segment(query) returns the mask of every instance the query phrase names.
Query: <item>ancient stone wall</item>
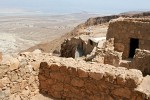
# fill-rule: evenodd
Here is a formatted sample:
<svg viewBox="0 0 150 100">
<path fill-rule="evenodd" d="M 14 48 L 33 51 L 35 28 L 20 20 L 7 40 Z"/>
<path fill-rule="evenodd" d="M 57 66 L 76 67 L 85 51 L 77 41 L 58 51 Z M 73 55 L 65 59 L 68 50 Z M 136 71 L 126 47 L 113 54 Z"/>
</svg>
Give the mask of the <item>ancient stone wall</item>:
<svg viewBox="0 0 150 100">
<path fill-rule="evenodd" d="M 77 37 L 69 39 L 65 41 L 61 44 L 61 57 L 69 57 L 76 58 L 82 56 L 86 56 L 86 55 L 91 53 L 93 49 L 96 45 L 96 44 L 91 45 L 89 41 L 87 40 L 89 39 L 85 39 L 90 36 L 82 36 L 84 37 L 80 36 L 82 37 Z M 79 52 L 82 54 L 79 55 L 75 53 L 77 53 Z"/>
<path fill-rule="evenodd" d="M 123 52 L 123 59 L 125 59 L 129 57 L 130 43 L 130 39 L 132 38 L 139 39 L 139 48 L 142 49 L 150 50 L 150 40 L 149 36 L 150 30 L 150 20 L 148 19 L 123 19 L 121 18 L 110 22 L 108 31 L 107 35 L 107 39 L 114 38 L 115 40 L 114 39 L 115 43 L 114 46 L 116 51 Z"/>
<path fill-rule="evenodd" d="M 35 100 L 31 98 L 37 94 L 41 93 L 45 95 L 51 96 L 55 98 L 63 99 L 92 100 L 114 100 L 122 98 L 123 99 L 142 100 L 149 99 L 150 92 L 144 84 L 144 86 L 140 86 L 143 81 L 144 78 L 139 70 L 135 70 L 133 69 L 129 70 L 124 68 L 117 68 L 110 65 L 104 65 L 96 63 L 88 63 L 84 61 L 80 60 L 75 60 L 71 58 L 63 58 L 51 56 L 51 54 L 41 53 L 31 53 L 27 52 L 21 54 L 15 58 L 10 57 L 8 56 L 3 58 L 2 62 L 0 65 L 0 100 Z M 147 77 L 145 81 L 148 83 L 149 77 Z M 146 89 L 142 88 L 145 86 Z"/>
<path fill-rule="evenodd" d="M 31 64 L 25 59 L 19 59 L 21 56 L 18 58 L 13 58 L 9 56 L 5 58 L 4 59 L 0 65 L 0 100 L 31 100 L 33 96 L 39 93 L 39 88 L 38 73 L 38 69 L 35 68 L 36 67 L 36 63 L 35 65 L 33 61 L 34 66 Z"/>
<path fill-rule="evenodd" d="M 112 65 L 116 67 L 118 67 L 121 59 L 122 59 L 122 53 L 120 52 L 114 51 L 114 39 L 112 38 L 108 40 L 103 43 L 103 45 L 99 47 L 99 44 L 101 44 L 101 42 L 99 42 L 97 47 L 95 47 L 95 50 L 94 48 L 90 55 L 86 56 L 85 60 L 88 61 L 96 62 L 99 63 Z"/>
<path fill-rule="evenodd" d="M 134 57 L 132 62 L 131 67 L 137 69 L 141 70 L 144 75 L 148 75 L 149 74 L 150 76 L 150 51 L 146 50 L 143 50 L 137 49 Z"/>
<path fill-rule="evenodd" d="M 41 63 L 39 76 L 40 88 L 39 88 L 41 93 L 51 96 L 58 99 L 75 100 L 117 100 L 121 99 L 128 100 L 144 100 L 149 99 L 149 94 L 144 93 L 146 92 L 141 92 L 136 89 L 141 83 L 143 79 L 142 73 L 138 70 L 134 69 L 129 70 L 125 68 L 118 68 L 108 65 L 103 65 L 95 63 L 92 64 L 84 62 L 76 61 L 73 59 L 69 58 L 69 59 L 60 58 L 55 62 L 51 63 L 43 62 Z M 141 89 L 140 87 L 141 91 L 143 91 L 142 87 Z"/>
</svg>

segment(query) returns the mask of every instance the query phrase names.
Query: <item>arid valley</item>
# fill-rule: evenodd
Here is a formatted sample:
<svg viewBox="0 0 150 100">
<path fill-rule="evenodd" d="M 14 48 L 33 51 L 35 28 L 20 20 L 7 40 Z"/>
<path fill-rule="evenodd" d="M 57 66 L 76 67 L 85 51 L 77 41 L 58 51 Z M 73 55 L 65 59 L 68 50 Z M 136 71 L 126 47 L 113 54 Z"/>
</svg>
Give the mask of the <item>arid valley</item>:
<svg viewBox="0 0 150 100">
<path fill-rule="evenodd" d="M 96 14 L 80 13 L 74 13 L 76 14 L 57 15 L 36 16 L 33 15 L 29 16 L 1 16 L 0 19 L 0 51 L 1 51 L 6 54 L 10 54 L 17 53 L 23 50 L 25 50 L 31 47 L 40 43 L 51 41 L 61 36 L 66 33 L 71 31 L 74 27 L 88 19 L 89 17 L 93 17 L 97 15 Z"/>
</svg>

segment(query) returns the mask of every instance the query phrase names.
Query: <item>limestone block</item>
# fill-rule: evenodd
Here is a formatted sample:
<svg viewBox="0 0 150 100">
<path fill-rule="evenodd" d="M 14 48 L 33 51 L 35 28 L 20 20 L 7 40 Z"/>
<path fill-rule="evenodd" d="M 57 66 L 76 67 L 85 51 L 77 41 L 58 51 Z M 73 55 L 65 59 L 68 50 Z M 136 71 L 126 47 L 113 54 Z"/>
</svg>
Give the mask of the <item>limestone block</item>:
<svg viewBox="0 0 150 100">
<path fill-rule="evenodd" d="M 59 69 L 61 73 L 68 74 L 67 67 L 65 66 L 61 66 Z"/>
<path fill-rule="evenodd" d="M 63 89 L 63 83 L 57 83 L 53 85 L 52 84 L 51 88 L 56 91 L 59 92 L 57 91 L 62 91 Z"/>
<path fill-rule="evenodd" d="M 21 81 L 20 86 L 21 90 L 23 90 L 27 85 L 27 80 L 22 80 L 22 83 Z"/>
<path fill-rule="evenodd" d="M 136 51 L 135 55 L 133 59 L 132 67 L 138 69 L 142 71 L 144 75 L 150 74 L 150 66 L 149 68 L 150 64 L 150 51 L 148 50 L 146 50 L 136 49 Z"/>
<path fill-rule="evenodd" d="M 9 66 L 9 70 L 12 71 L 18 69 L 19 65 L 19 62 L 17 58 L 14 58 L 8 55 L 6 55 L 3 57 L 2 64 L 8 65 Z"/>
<path fill-rule="evenodd" d="M 50 67 L 51 71 L 59 71 L 59 68 L 57 64 L 52 64 Z"/>
<path fill-rule="evenodd" d="M 83 78 L 88 77 L 88 72 L 86 72 L 80 69 L 77 69 L 79 77 L 85 77 Z"/>
<path fill-rule="evenodd" d="M 129 99 L 131 95 L 131 91 L 127 88 L 120 88 L 113 90 L 112 93 L 113 94 L 117 96 L 124 97 L 124 98 L 128 98 Z"/>
<path fill-rule="evenodd" d="M 57 92 L 55 91 L 50 94 L 55 98 L 61 99 L 60 98 L 62 97 L 60 92 Z"/>
<path fill-rule="evenodd" d="M 102 73 L 90 72 L 89 75 L 90 77 L 96 80 L 101 80 L 102 79 L 104 74 Z"/>
<path fill-rule="evenodd" d="M 19 65 L 19 63 L 18 59 L 14 58 L 12 59 L 11 60 L 11 64 L 9 68 L 11 71 L 17 69 L 18 69 Z"/>
<path fill-rule="evenodd" d="M 52 85 L 56 83 L 56 80 L 50 79 L 45 80 L 47 81 L 49 85 Z"/>
<path fill-rule="evenodd" d="M 12 82 L 16 82 L 19 78 L 18 74 L 16 72 L 12 72 L 10 78 L 10 79 Z"/>
<path fill-rule="evenodd" d="M 28 84 L 32 84 L 35 80 L 35 76 L 30 76 Z"/>
<path fill-rule="evenodd" d="M 4 77 L 2 76 L 6 74 L 5 73 L 9 71 L 9 66 L 5 65 L 0 65 L 0 78 Z"/>
<path fill-rule="evenodd" d="M 72 67 L 68 67 L 68 73 L 74 77 L 78 76 L 77 68 Z"/>
<path fill-rule="evenodd" d="M 146 94 L 147 96 L 149 96 L 150 99 L 150 76 L 148 75 L 146 77 L 143 78 L 143 80 L 140 85 L 135 90 L 140 92 Z M 148 98 L 148 97 L 147 97 Z"/>
<path fill-rule="evenodd" d="M 123 43 L 115 43 L 114 46 L 115 46 L 115 50 L 119 52 L 123 52 L 125 47 L 124 47 Z"/>
<path fill-rule="evenodd" d="M 71 82 L 71 83 L 73 86 L 82 87 L 84 85 L 84 81 L 78 78 L 73 78 Z"/>
<path fill-rule="evenodd" d="M 66 77 L 65 75 L 64 83 L 70 84 L 71 80 L 71 76 L 67 75 Z"/>
<path fill-rule="evenodd" d="M 34 62 L 30 62 L 30 63 L 32 66 L 34 71 L 35 71 L 39 70 L 40 64 L 40 62 L 36 62 L 38 61 Z"/>
<path fill-rule="evenodd" d="M 143 78 L 142 72 L 138 70 L 134 69 L 129 69 L 129 71 L 127 71 L 127 74 L 125 78 L 126 78 L 126 83 L 128 87 L 136 88 L 134 87 L 136 87 L 142 82 Z"/>
<path fill-rule="evenodd" d="M 11 94 L 12 94 L 22 91 L 20 89 L 20 85 L 17 83 L 16 83 L 12 85 L 11 88 Z"/>
<path fill-rule="evenodd" d="M 10 96 L 9 100 L 21 100 L 21 97 L 18 95 L 16 95 L 14 94 Z"/>
<path fill-rule="evenodd" d="M 40 89 L 48 90 L 46 89 L 48 89 L 48 82 L 46 81 L 40 81 Z"/>
<path fill-rule="evenodd" d="M 39 80 L 44 81 L 46 80 L 46 76 L 45 78 L 44 75 L 39 75 Z"/>
<path fill-rule="evenodd" d="M 126 80 L 125 79 L 125 74 L 124 74 L 117 76 L 117 84 L 122 85 L 124 85 Z"/>
<path fill-rule="evenodd" d="M 50 72 L 50 77 L 53 79 L 63 82 L 65 77 L 63 73 L 56 72 L 52 72 L 51 74 Z"/>
<path fill-rule="evenodd" d="M 22 89 L 21 95 L 24 96 L 28 97 L 30 93 L 30 90 L 28 89 L 24 89 L 23 91 Z"/>
<path fill-rule="evenodd" d="M 10 83 L 11 82 L 9 78 L 7 77 L 5 77 L 1 79 L 0 80 L 4 86 Z"/>
</svg>

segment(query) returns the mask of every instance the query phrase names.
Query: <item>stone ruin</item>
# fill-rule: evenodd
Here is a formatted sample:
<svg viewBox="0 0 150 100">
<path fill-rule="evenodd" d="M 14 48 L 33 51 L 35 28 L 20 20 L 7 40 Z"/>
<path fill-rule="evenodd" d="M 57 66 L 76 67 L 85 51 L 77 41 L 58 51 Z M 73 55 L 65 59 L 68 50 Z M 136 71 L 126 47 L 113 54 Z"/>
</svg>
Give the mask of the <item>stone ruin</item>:
<svg viewBox="0 0 150 100">
<path fill-rule="evenodd" d="M 150 19 L 134 18 L 120 18 L 116 20 L 113 20 L 110 22 L 108 31 L 107 36 L 107 40 L 114 38 L 114 51 L 121 52 L 122 52 L 122 58 L 120 62 L 120 66 L 126 67 L 129 68 L 134 68 L 138 69 L 142 71 L 144 75 L 150 74 Z"/>
<path fill-rule="evenodd" d="M 115 21 L 111 21 L 109 27 L 106 41 L 101 41 L 95 42 L 87 36 L 82 36 L 70 39 L 65 41 L 62 45 L 62 56 L 67 57 L 72 57 L 76 58 L 82 56 L 87 56 L 83 59 L 79 59 L 56 57 L 49 53 L 43 53 L 39 51 L 29 52 L 25 52 L 20 54 L 15 57 L 8 56 L 0 54 L 0 100 L 37 100 L 41 98 L 35 98 L 36 95 L 41 94 L 50 98 L 58 99 L 63 100 L 121 100 L 119 99 L 128 100 L 150 100 L 150 76 L 147 74 L 150 74 L 150 52 L 148 42 L 150 40 L 148 36 L 150 28 L 148 28 L 150 24 L 148 19 L 118 19 Z M 132 41 L 136 42 L 136 44 L 138 40 L 138 46 L 135 46 L 132 52 L 132 57 L 130 54 L 130 46 Z M 122 37 L 125 32 L 127 36 Z M 129 28 L 129 26 L 133 28 Z M 133 34 L 137 34 L 134 36 Z"/>
<path fill-rule="evenodd" d="M 107 34 L 106 41 L 102 41 L 94 42 L 96 44 L 92 45 L 90 44 L 92 44 L 90 38 L 89 37 L 91 36 L 86 36 L 86 41 L 85 40 L 81 38 L 77 38 L 75 39 L 73 38 L 62 44 L 62 49 L 61 53 L 62 57 L 71 57 L 75 58 L 83 56 L 86 56 L 85 60 L 88 61 L 92 61 L 100 63 L 109 64 L 114 66 L 119 67 L 119 66 L 129 68 L 129 69 L 134 68 L 138 69 L 142 71 L 144 75 L 146 75 L 150 74 L 150 48 L 150 36 L 149 38 L 150 30 L 150 19 L 136 18 L 120 18 L 110 21 L 110 22 Z M 81 48 L 82 53 L 80 56 L 76 56 L 75 57 L 78 46 Z M 86 42 L 88 41 L 89 39 L 89 42 Z M 79 36 L 82 37 L 84 36 Z"/>
<path fill-rule="evenodd" d="M 97 37 L 97 38 L 89 36 L 90 35 L 82 35 L 69 39 L 65 40 L 61 45 L 61 57 L 64 57 L 69 58 L 67 57 L 77 58 L 88 55 L 89 54 L 93 51 L 94 48 L 98 46 L 98 42 L 101 41 L 102 43 L 102 41 L 104 42 L 105 41 L 105 37 Z M 99 45 L 100 47 L 100 44 Z"/>
<path fill-rule="evenodd" d="M 139 18 L 135 19 L 131 18 L 120 18 L 116 20 L 112 20 L 109 25 L 108 33 L 107 34 L 107 40 L 111 38 L 114 38 L 114 50 L 119 52 L 123 52 L 122 57 L 124 59 L 132 58 L 134 57 L 136 48 L 138 48 L 142 50 L 150 50 L 150 19 L 143 19 Z"/>
<path fill-rule="evenodd" d="M 63 100 L 121 100 L 119 99 L 128 100 L 150 100 L 150 89 L 149 85 L 150 81 L 150 76 L 143 77 L 141 71 L 134 69 L 129 69 L 121 67 L 115 67 L 111 65 L 106 65 L 99 63 L 93 63 L 80 60 L 76 60 L 72 58 L 64 58 L 52 56 L 51 54 L 45 53 L 36 53 L 26 52 L 22 53 L 16 57 L 4 56 L 4 57 L 0 65 L 0 100 L 40 100 L 40 98 L 33 98 L 40 93 L 47 97 L 52 98 Z"/>
</svg>

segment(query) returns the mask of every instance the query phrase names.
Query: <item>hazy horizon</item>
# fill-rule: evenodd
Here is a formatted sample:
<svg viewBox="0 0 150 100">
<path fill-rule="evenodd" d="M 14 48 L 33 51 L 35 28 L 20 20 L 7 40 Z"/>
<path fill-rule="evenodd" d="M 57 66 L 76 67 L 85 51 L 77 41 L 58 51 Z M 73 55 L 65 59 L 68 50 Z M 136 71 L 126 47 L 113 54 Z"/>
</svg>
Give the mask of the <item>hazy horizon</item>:
<svg viewBox="0 0 150 100">
<path fill-rule="evenodd" d="M 75 13 L 86 12 L 90 13 L 107 14 L 116 14 L 124 12 L 133 11 L 150 11 L 150 1 L 148 0 L 143 1 L 139 0 L 104 0 L 106 1 L 100 0 L 79 0 L 81 1 L 73 0 L 75 1 L 67 0 L 10 0 L 1 0 L 0 7 L 0 12 L 1 16 L 3 14 L 62 14 Z"/>
</svg>

